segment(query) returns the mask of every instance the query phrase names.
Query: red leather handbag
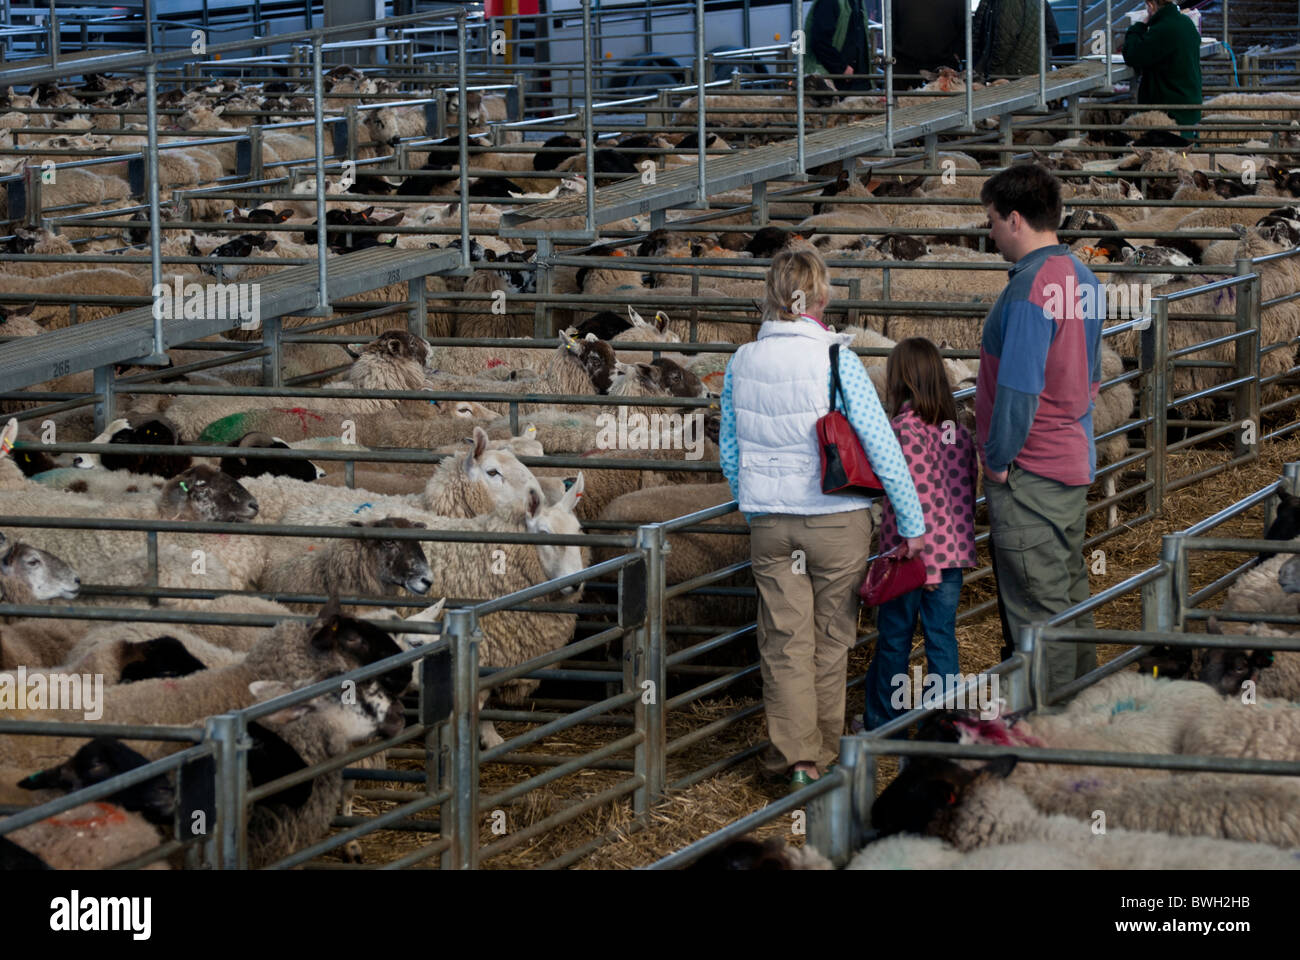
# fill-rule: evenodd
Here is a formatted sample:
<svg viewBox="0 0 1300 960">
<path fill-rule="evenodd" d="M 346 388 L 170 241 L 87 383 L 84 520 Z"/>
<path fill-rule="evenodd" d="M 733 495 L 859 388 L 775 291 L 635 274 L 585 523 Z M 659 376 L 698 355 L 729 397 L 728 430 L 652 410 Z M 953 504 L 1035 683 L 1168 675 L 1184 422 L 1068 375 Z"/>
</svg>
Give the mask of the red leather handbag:
<svg viewBox="0 0 1300 960">
<path fill-rule="evenodd" d="M 886 554 L 880 555 L 870 567 L 866 577 L 859 588 L 859 595 L 863 602 L 870 606 L 878 606 L 924 585 L 926 578 L 926 569 L 923 557 L 920 553 L 905 557 L 901 556 L 907 544 L 900 544 Z"/>
<path fill-rule="evenodd" d="M 839 343 L 830 347 L 831 382 L 830 393 L 830 411 L 815 422 L 821 463 L 822 492 L 826 494 L 839 493 L 878 496 L 885 492 L 877 477 L 850 421 L 837 407 L 837 395 L 843 403 L 843 392 L 838 369 Z"/>
</svg>

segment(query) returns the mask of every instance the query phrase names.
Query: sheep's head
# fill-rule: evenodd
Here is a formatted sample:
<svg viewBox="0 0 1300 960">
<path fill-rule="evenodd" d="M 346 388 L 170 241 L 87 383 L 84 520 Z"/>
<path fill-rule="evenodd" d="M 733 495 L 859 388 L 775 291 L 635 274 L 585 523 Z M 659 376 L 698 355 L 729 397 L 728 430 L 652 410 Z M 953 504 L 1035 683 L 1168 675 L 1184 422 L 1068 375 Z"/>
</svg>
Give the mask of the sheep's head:
<svg viewBox="0 0 1300 960">
<path fill-rule="evenodd" d="M 872 245 L 889 259 L 912 261 L 917 259 L 929 252 L 929 247 L 921 238 L 903 234 L 891 234 L 882 237 Z"/>
<path fill-rule="evenodd" d="M 399 119 L 394 108 L 386 107 L 371 112 L 367 123 L 375 140 L 381 143 L 396 147 L 401 138 Z"/>
<path fill-rule="evenodd" d="M 556 504 L 548 506 L 539 486 L 530 490 L 525 501 L 525 529 L 531 533 L 567 535 L 579 535 L 582 531 L 575 511 L 585 488 L 585 477 L 580 471 L 575 481 Z M 581 548 L 575 545 L 555 545 L 541 544 L 537 547 L 539 559 L 546 577 L 552 579 L 576 573 L 586 566 Z M 563 587 L 560 593 L 574 598 L 582 592 L 582 585 Z"/>
<path fill-rule="evenodd" d="M 969 788 L 980 779 L 1007 776 L 1015 766 L 1015 757 L 1001 757 L 976 770 L 971 770 L 945 759 L 915 757 L 877 799 L 872 808 L 872 825 L 878 836 L 882 837 L 897 833 L 932 834 L 938 832 L 943 821 Z"/>
<path fill-rule="evenodd" d="M 577 340 L 570 336 L 563 337 L 559 350 L 562 357 L 571 358 L 581 365 L 589 380 L 598 393 L 605 394 L 609 392 L 618 362 L 613 348 L 593 332 L 588 332 L 582 340 Z"/>
<path fill-rule="evenodd" d="M 71 792 L 95 785 L 149 763 L 148 759 L 114 738 L 100 736 L 85 744 L 70 758 L 61 764 L 30 775 L 18 783 L 19 788 L 30 790 L 53 789 Z M 153 823 L 172 823 L 174 795 L 167 775 L 159 775 L 111 794 L 107 799 L 127 810 L 137 812 Z"/>
<path fill-rule="evenodd" d="M 159 498 L 160 515 L 169 519 L 183 519 L 212 522 L 242 522 L 252 520 L 258 513 L 258 503 L 251 493 L 233 478 L 208 465 L 198 465 L 178 474 L 165 484 Z"/>
<path fill-rule="evenodd" d="M 325 476 L 326 472 L 313 462 L 305 459 L 270 457 L 229 456 L 221 458 L 220 467 L 222 472 L 236 479 L 266 475 L 290 477 L 304 482 L 312 482 Z M 289 444 L 280 438 L 258 431 L 243 434 L 233 445 L 242 448 L 268 448 L 290 450 Z"/>
<path fill-rule="evenodd" d="M 363 550 L 383 583 L 404 588 L 413 593 L 421 595 L 427 593 L 432 583 L 430 568 L 420 542 L 416 540 L 365 540 Z M 426 524 L 397 517 L 387 517 L 366 523 L 350 521 L 349 526 L 400 529 L 424 528 Z"/>
<path fill-rule="evenodd" d="M 395 360 L 415 363 L 422 368 L 431 366 L 434 358 L 433 348 L 422 338 L 406 330 L 394 329 L 385 332 L 374 339 L 361 351 L 362 355 L 370 354 Z"/>
<path fill-rule="evenodd" d="M 1173 679 L 1184 679 L 1192 672 L 1194 652 L 1192 647 L 1173 647 L 1166 645 L 1159 645 L 1154 647 L 1145 655 L 1138 660 L 1139 672 L 1158 678 Z"/>
<path fill-rule="evenodd" d="M 81 581 L 75 570 L 59 557 L 25 543 L 17 542 L 12 544 L 6 552 L 0 553 L 0 574 L 24 583 L 34 598 L 39 601 L 54 599 L 72 599 L 78 595 Z M 5 537 L 0 533 L 0 551 L 4 551 Z"/>
<path fill-rule="evenodd" d="M 1277 492 L 1278 502 L 1276 515 L 1266 532 L 1266 539 L 1275 540 L 1290 540 L 1300 536 L 1300 497 L 1294 496 L 1279 488 Z M 1289 562 L 1283 569 L 1290 566 Z"/>
<path fill-rule="evenodd" d="M 487 433 L 480 427 L 475 427 L 473 434 L 473 448 L 463 456 L 462 467 L 470 484 L 477 484 L 487 491 L 495 506 L 524 504 L 529 494 L 535 492 L 540 495 L 540 486 L 531 471 L 519 461 L 513 452 L 503 449 L 490 449 Z"/>
<path fill-rule="evenodd" d="M 1212 648 L 1204 654 L 1200 671 L 1196 679 L 1209 685 L 1220 694 L 1232 696 L 1239 693 L 1247 681 L 1254 682 L 1258 680 L 1260 671 L 1273 663 L 1273 653 L 1264 650 L 1250 651 L 1235 649 Z"/>
<path fill-rule="evenodd" d="M 511 270 L 503 272 L 508 290 L 523 294 L 535 293 L 537 272 L 533 270 Z M 497 258 L 499 262 L 523 264 L 533 262 L 536 252 L 534 248 L 522 252 L 511 251 Z"/>
<path fill-rule="evenodd" d="M 118 418 L 110 423 L 102 433 L 92 439 L 91 443 L 108 443 L 116 433 L 129 429 L 130 425 L 128 420 L 124 418 Z M 73 467 L 81 469 L 91 469 L 101 466 L 99 455 L 88 453 L 80 453 L 73 456 Z"/>
<path fill-rule="evenodd" d="M 315 622 L 307 628 L 311 653 L 323 662 L 321 670 L 309 682 L 314 682 L 372 664 L 401 652 L 401 648 L 388 633 L 366 622 L 342 615 L 336 598 L 332 598 L 321 610 Z M 414 673 L 408 663 L 357 685 L 357 696 L 349 708 L 354 720 L 370 724 L 368 731 L 361 734 L 358 740 L 373 736 L 376 723 L 381 736 L 395 736 L 404 726 L 404 716 L 399 699 L 411 685 Z M 326 702 L 339 703 L 339 697 L 325 697 Z"/>
</svg>

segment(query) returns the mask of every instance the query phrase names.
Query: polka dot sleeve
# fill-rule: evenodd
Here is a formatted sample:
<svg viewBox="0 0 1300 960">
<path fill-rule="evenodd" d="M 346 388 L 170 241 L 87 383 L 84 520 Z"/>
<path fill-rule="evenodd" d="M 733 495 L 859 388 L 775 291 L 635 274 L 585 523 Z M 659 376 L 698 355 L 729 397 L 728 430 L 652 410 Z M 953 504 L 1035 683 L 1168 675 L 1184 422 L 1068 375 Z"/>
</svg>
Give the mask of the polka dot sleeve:
<svg viewBox="0 0 1300 960">
<path fill-rule="evenodd" d="M 736 416 L 733 397 L 732 367 L 728 364 L 725 375 L 723 390 L 720 399 L 720 412 L 719 449 L 721 469 L 730 487 L 734 498 L 739 499 L 739 453 L 736 429 Z"/>
<path fill-rule="evenodd" d="M 859 438 L 876 474 L 881 481 L 898 518 L 899 532 L 905 538 L 921 537 L 925 532 L 923 511 L 913 484 L 911 474 L 895 434 L 860 359 L 848 348 L 842 347 L 839 353 L 839 368 L 847 415 Z"/>
</svg>

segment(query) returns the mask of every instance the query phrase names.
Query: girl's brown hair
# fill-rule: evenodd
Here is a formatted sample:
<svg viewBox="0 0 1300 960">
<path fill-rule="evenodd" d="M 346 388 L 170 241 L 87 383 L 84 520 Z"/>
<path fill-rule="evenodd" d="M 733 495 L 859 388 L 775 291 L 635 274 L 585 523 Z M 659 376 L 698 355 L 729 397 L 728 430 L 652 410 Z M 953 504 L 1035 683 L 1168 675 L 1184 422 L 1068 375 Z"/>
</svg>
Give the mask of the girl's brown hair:
<svg viewBox="0 0 1300 960">
<path fill-rule="evenodd" d="M 890 417 L 894 416 L 905 402 L 910 402 L 913 409 L 922 420 L 932 425 L 939 425 L 946 421 L 957 422 L 957 410 L 943 361 L 935 344 L 924 337 L 912 337 L 899 342 L 888 357 L 886 368 L 886 392 Z"/>
<path fill-rule="evenodd" d="M 789 321 L 797 320 L 801 312 L 808 312 L 820 303 L 828 302 L 830 297 L 829 269 L 818 251 L 807 249 L 795 250 L 784 250 L 776 254 L 767 274 L 765 299 L 762 307 L 763 319 Z M 802 292 L 803 304 L 795 303 Z"/>
</svg>

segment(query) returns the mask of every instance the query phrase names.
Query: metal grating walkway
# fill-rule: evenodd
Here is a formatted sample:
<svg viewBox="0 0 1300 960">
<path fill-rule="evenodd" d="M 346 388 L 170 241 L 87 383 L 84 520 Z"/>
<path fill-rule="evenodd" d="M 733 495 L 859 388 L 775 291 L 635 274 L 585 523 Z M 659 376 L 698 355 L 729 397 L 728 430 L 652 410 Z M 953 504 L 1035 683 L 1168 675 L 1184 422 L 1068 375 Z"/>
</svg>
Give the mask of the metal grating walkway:
<svg viewBox="0 0 1300 960">
<path fill-rule="evenodd" d="M 16 390 L 71 373 L 148 356 L 153 350 L 153 307 L 147 306 L 0 346 L 0 392 Z M 459 267 L 461 253 L 456 249 L 400 250 L 382 246 L 327 260 L 327 291 L 331 302 L 383 286 Z M 288 268 L 257 280 L 262 320 L 298 313 L 317 306 L 317 268 L 316 264 Z M 232 327 L 230 318 L 164 319 L 163 332 L 168 347 L 217 334 Z"/>
<path fill-rule="evenodd" d="M 649 186 L 634 178 L 596 190 L 594 220 L 596 226 L 697 201 L 698 168 L 693 164 L 657 174 L 657 182 Z M 706 159 L 706 191 L 711 196 L 758 182 L 798 174 L 795 141 L 789 140 Z M 884 114 L 842 126 L 805 134 L 806 167 L 810 168 L 887 148 Z M 895 143 L 963 127 L 966 119 L 964 93 L 893 111 Z M 528 206 L 527 210 L 503 214 L 501 236 L 532 237 L 557 234 L 545 224 L 547 220 L 585 216 L 585 195 Z M 1038 101 L 1038 74 L 1000 85 L 973 91 L 973 117 L 977 121 L 1035 107 Z M 1048 74 L 1045 94 L 1049 101 L 1104 87 L 1104 65 L 1099 58 L 1084 60 Z M 1112 81 L 1128 80 L 1133 72 L 1117 58 L 1112 67 Z M 1207 41 L 1202 47 L 1202 57 L 1219 52 L 1217 43 Z"/>
</svg>

